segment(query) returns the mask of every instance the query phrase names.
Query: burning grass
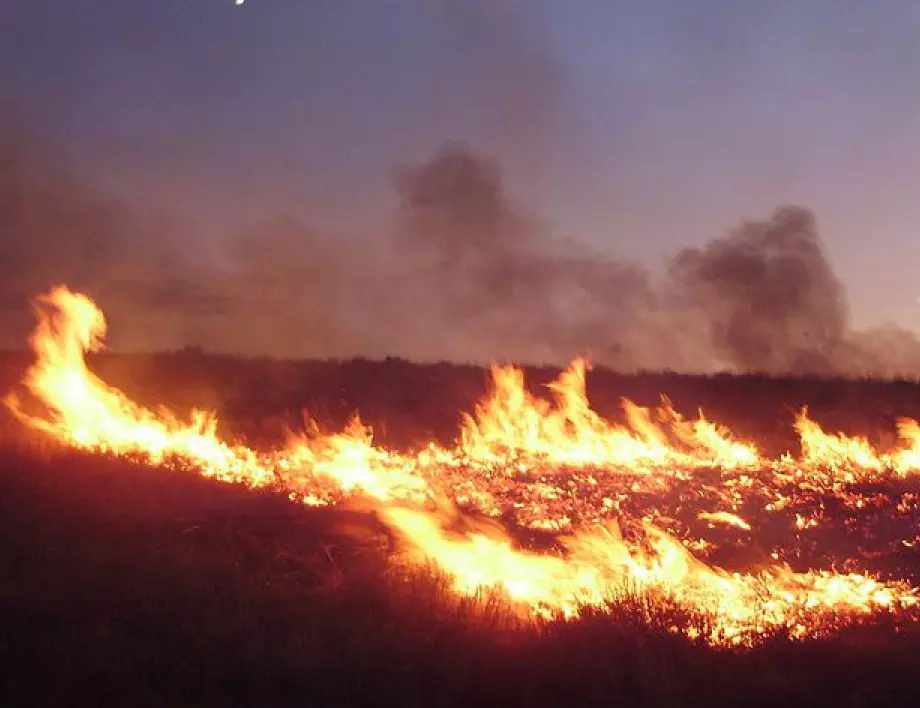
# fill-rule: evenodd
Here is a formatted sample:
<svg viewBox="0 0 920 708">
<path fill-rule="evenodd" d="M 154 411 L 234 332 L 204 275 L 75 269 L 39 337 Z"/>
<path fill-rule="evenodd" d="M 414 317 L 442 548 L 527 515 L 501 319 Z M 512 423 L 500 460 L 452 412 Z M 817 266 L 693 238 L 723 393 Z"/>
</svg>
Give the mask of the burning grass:
<svg viewBox="0 0 920 708">
<path fill-rule="evenodd" d="M 19 526 L 39 531 L 43 490 L 67 509 L 43 520 L 52 528 L 74 517 L 74 538 L 93 528 L 107 561 L 71 567 L 77 578 L 58 577 L 78 588 L 88 571 L 108 578 L 124 569 L 107 566 L 114 547 L 128 538 L 143 567 L 202 584 L 156 595 L 169 614 L 193 625 L 218 613 L 214 650 L 225 659 L 241 622 L 254 639 L 259 656 L 233 649 L 230 663 L 275 656 L 269 644 L 295 641 L 279 626 L 305 618 L 293 654 L 328 668 L 330 639 L 310 623 L 379 643 L 379 655 L 353 641 L 341 661 L 368 656 L 387 664 L 385 645 L 427 667 L 419 647 L 448 647 L 473 683 L 488 685 L 508 702 L 520 702 L 488 681 L 492 667 L 478 661 L 488 656 L 514 680 L 525 681 L 518 664 L 568 642 L 616 643 L 617 651 L 666 652 L 667 661 L 732 662 L 801 646 L 873 645 L 884 633 L 889 645 L 915 641 L 920 610 L 916 525 L 920 510 L 920 425 L 902 416 L 886 444 L 824 428 L 801 406 L 795 418 L 797 449 L 775 454 L 703 414 L 687 417 L 664 396 L 656 407 L 621 400 L 620 423 L 589 404 L 585 362 L 576 361 L 549 384 L 547 397 L 534 396 L 517 367 L 492 367 L 490 391 L 461 420 L 453 443 L 432 437 L 410 446 L 383 446 L 356 416 L 338 432 L 323 432 L 315 423 L 265 445 L 228 437 L 213 414 L 198 410 L 185 417 L 162 405 L 145 406 L 104 381 L 87 364 L 87 353 L 100 347 L 106 321 L 91 300 L 60 288 L 37 300 L 38 326 L 31 342 L 37 357 L 6 404 L 22 426 L 15 436 L 39 441 L 8 455 L 22 468 L 44 466 L 31 486 L 10 472 L 11 497 L 39 503 Z M 200 504 L 186 508 L 194 518 L 216 501 L 229 506 L 221 521 L 232 535 L 229 554 L 205 522 L 190 524 L 152 479 L 156 473 Z M 627 660 L 632 673 L 619 675 L 616 694 L 655 704 L 657 684 L 630 695 L 639 667 Z M 106 606 L 114 610 L 146 597 L 159 578 L 144 582 L 134 581 Z M 284 525 L 310 524 L 309 546 L 274 550 L 275 540 L 289 533 Z M 185 558 L 201 535 L 225 565 Z M 172 544 L 151 555 L 136 529 L 156 535 L 168 528 Z M 135 498 L 138 480 L 158 491 L 162 502 L 145 505 Z M 402 687 L 414 696 L 441 689 L 417 677 Z M 194 604 L 229 587 L 229 606 Z M 21 577 L 50 586 L 44 563 Z M 374 667 L 361 665 L 363 679 L 388 685 Z M 28 566 L 28 552 L 12 543 L 14 564 Z M 95 488 L 96 467 L 117 482 Z M 63 483 L 61 464 L 84 470 Z M 193 596 L 192 620 L 175 604 Z M 290 607 L 288 602 L 309 605 L 322 616 Z M 258 531 L 272 518 L 274 537 Z M 362 616 L 354 626 L 339 613 Z M 27 593 L 12 592 L 13 608 Z M 57 554 L 57 541 L 39 555 Z M 329 688 L 333 704 L 346 699 Z"/>
<path fill-rule="evenodd" d="M 796 530 L 818 525 L 816 495 L 861 509 L 871 504 L 853 487 L 866 482 L 901 482 L 917 477 L 920 441 L 915 420 L 900 421 L 900 445 L 891 452 L 878 452 L 864 439 L 826 432 L 802 410 L 796 422 L 803 454 L 772 459 L 701 414 L 693 421 L 676 412 L 666 397 L 657 411 L 623 399 L 624 425 L 607 420 L 592 409 L 586 395 L 585 363 L 577 360 L 549 385 L 553 402 L 532 396 L 516 367 L 492 367 L 493 391 L 462 421 L 459 439 L 450 447 L 435 443 L 407 452 L 376 445 L 372 431 L 355 416 L 341 433 L 323 434 L 315 426 L 304 434 L 290 434 L 284 445 L 265 451 L 220 438 L 214 415 L 194 409 L 186 422 L 167 409 L 143 407 L 98 377 L 87 367 L 86 354 L 100 348 L 105 331 L 104 315 L 89 298 L 60 287 L 36 299 L 37 326 L 30 341 L 37 357 L 23 379 L 29 399 L 10 393 L 6 405 L 22 423 L 65 445 L 108 454 L 137 457 L 154 465 L 178 465 L 210 478 L 278 491 L 305 505 L 326 507 L 357 497 L 369 503 L 390 530 L 410 545 L 415 563 L 432 561 L 451 577 L 454 592 L 473 597 L 486 588 L 498 588 L 522 618 L 572 618 L 588 607 L 603 607 L 625 590 L 665 596 L 712 620 L 705 639 L 714 644 L 752 644 L 780 629 L 799 637 L 819 637 L 845 620 L 857 621 L 864 615 L 891 613 L 905 618 L 917 615 L 920 596 L 905 578 L 880 579 L 860 570 L 792 569 L 778 549 L 761 568 L 732 570 L 714 565 L 707 557 L 717 545 L 711 537 L 685 534 L 665 506 L 678 486 L 694 501 L 708 500 L 713 509 L 696 509 L 698 519 L 734 519 L 736 528 L 751 527 L 738 513 L 745 507 L 770 511 L 796 510 Z M 566 532 L 558 539 L 564 554 L 522 549 L 513 544 L 512 525 Z M 511 524 L 487 524 L 458 534 L 449 532 L 447 521 L 461 513 L 510 518 Z M 625 513 L 634 500 L 647 504 L 640 514 Z M 913 506 L 905 495 L 896 507 L 909 515 Z M 24 408 L 23 399 L 39 405 L 35 413 Z M 715 475 L 707 485 L 706 469 Z"/>
<path fill-rule="evenodd" d="M 671 631 L 674 625 L 705 627 L 705 620 L 661 598 L 635 596 L 567 622 L 524 622 L 499 599 L 458 596 L 443 575 L 391 557 L 384 527 L 366 514 L 338 509 L 307 509 L 276 495 L 113 459 L 65 451 L 40 455 L 24 449 L 4 449 L 0 499 L 2 532 L 4 705 L 302 705 L 308 698 L 311 705 L 670 705 L 910 705 L 912 700 L 913 664 L 920 641 L 916 627 L 875 616 L 824 639 L 793 641 L 777 632 L 753 649 L 714 648 Z"/>
</svg>

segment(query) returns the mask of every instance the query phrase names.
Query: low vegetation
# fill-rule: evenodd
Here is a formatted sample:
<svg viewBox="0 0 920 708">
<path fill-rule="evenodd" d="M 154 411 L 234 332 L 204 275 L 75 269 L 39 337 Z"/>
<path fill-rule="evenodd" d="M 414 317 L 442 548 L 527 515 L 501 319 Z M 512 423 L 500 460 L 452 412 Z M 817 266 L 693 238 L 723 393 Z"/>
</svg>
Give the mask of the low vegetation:
<svg viewBox="0 0 920 708">
<path fill-rule="evenodd" d="M 795 642 L 778 635 L 752 650 L 711 648 L 671 632 L 671 628 L 703 621 L 662 600 L 636 598 L 572 622 L 524 623 L 496 597 L 460 600 L 437 573 L 405 566 L 399 549 L 373 516 L 354 509 L 308 509 L 274 494 L 208 481 L 191 474 L 62 450 L 4 420 L 0 472 L 0 704 L 10 706 L 116 705 L 121 706 L 344 706 L 348 705 L 501 706 L 617 705 L 632 706 L 906 706 L 915 704 L 914 674 L 920 631 L 875 620 L 823 640 Z M 108 381 L 146 402 L 157 402 L 155 380 L 174 406 L 191 397 L 181 380 L 197 381 L 212 392 L 211 403 L 225 415 L 249 401 L 252 419 L 228 417 L 228 426 L 242 435 L 274 435 L 305 406 L 331 424 L 355 407 L 391 424 L 380 434 L 396 442 L 450 435 L 447 420 L 480 396 L 486 379 L 480 369 L 444 366 L 414 367 L 404 362 L 299 365 L 218 360 L 207 365 L 185 354 L 183 367 L 113 357 L 98 362 Z M 786 382 L 787 404 L 775 392 L 778 385 L 756 379 L 695 379 L 688 377 L 629 379 L 624 384 L 691 398 L 725 421 L 734 400 L 748 412 L 739 425 L 767 430 L 784 406 L 819 392 L 816 415 L 839 399 L 865 417 L 918 413 L 908 407 L 891 411 L 849 404 L 859 397 L 918 408 L 915 384 Z M 606 372 L 598 409 L 626 395 L 642 399 Z M 752 411 L 748 395 L 759 396 L 764 390 L 762 407 Z M 310 371 L 337 372 L 333 383 Z M 256 429 L 262 410 L 273 425 Z M 288 387 L 282 379 L 299 371 Z"/>
</svg>

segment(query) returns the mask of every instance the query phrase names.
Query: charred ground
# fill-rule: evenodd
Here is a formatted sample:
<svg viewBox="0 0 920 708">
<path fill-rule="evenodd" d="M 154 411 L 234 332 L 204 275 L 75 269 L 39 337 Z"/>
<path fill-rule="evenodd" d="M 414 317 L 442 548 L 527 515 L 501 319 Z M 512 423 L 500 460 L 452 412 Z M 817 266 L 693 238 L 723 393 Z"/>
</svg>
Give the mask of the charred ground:
<svg viewBox="0 0 920 708">
<path fill-rule="evenodd" d="M 523 705 L 910 705 L 913 701 L 913 657 L 920 646 L 920 633 L 873 624 L 824 640 L 797 644 L 778 638 L 749 653 L 709 649 L 664 631 L 681 613 L 666 603 L 639 604 L 570 624 L 523 631 L 498 607 L 457 601 L 438 577 L 394 566 L 387 536 L 373 518 L 356 511 L 302 508 L 283 499 L 182 474 L 52 448 L 4 418 L 0 510 L 0 583 L 2 697 L 5 705 Z M 380 443 L 400 447 L 455 437 L 459 411 L 470 411 L 487 387 L 481 368 L 444 364 L 418 365 L 400 360 L 329 362 L 249 360 L 184 352 L 175 354 L 94 357 L 90 364 L 108 382 L 142 403 L 215 408 L 229 434 L 270 445 L 287 426 L 300 427 L 304 408 L 328 428 L 336 429 L 356 410 L 373 427 Z M 653 405 L 664 392 L 682 412 L 703 408 L 709 417 L 770 451 L 795 450 L 792 416 L 803 403 L 828 428 L 878 438 L 901 415 L 920 417 L 917 383 L 657 374 L 626 376 L 598 369 L 588 374 L 589 397 L 597 411 L 617 420 L 620 396 Z M 4 391 L 18 382 L 29 357 L 9 354 L 3 363 Z M 528 369 L 532 386 L 551 380 L 556 369 Z M 913 548 L 898 560 L 905 566 L 920 566 Z"/>
</svg>

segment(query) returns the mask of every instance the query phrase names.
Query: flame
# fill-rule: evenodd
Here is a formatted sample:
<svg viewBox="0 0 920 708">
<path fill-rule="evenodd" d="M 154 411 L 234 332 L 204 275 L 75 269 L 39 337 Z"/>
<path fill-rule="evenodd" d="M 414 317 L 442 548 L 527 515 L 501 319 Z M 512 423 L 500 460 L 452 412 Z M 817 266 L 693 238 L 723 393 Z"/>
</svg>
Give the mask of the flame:
<svg viewBox="0 0 920 708">
<path fill-rule="evenodd" d="M 751 530 L 750 524 L 738 515 L 725 511 L 719 511 L 715 512 L 701 512 L 696 518 L 718 524 L 723 524 L 746 530 Z"/>
<path fill-rule="evenodd" d="M 38 324 L 30 340 L 38 360 L 27 372 L 24 384 L 35 397 L 47 407 L 47 417 L 29 415 L 21 409 L 19 398 L 12 394 L 5 399 L 8 406 L 25 422 L 75 447 L 119 454 L 142 454 L 155 465 L 174 457 L 181 457 L 197 467 L 206 475 L 229 481 L 245 480 L 254 486 L 265 486 L 273 481 L 272 471 L 261 464 L 257 454 L 245 447 L 228 445 L 217 438 L 217 420 L 205 411 L 194 410 L 188 423 L 180 421 L 168 411 L 153 412 L 134 403 L 119 391 L 108 386 L 87 368 L 84 354 L 100 350 L 106 330 L 104 315 L 89 298 L 57 286 L 47 294 L 36 298 L 35 307 Z"/>
<path fill-rule="evenodd" d="M 920 424 L 915 420 L 907 418 L 900 418 L 897 425 L 899 437 L 903 447 L 891 455 L 890 466 L 902 475 L 907 475 L 913 471 L 920 470 Z"/>
<path fill-rule="evenodd" d="M 308 499 L 314 493 L 318 482 L 328 482 L 336 492 L 352 493 L 358 490 L 381 502 L 410 499 L 423 502 L 429 489 L 424 478 L 415 473 L 411 462 L 373 446 L 372 430 L 355 417 L 341 434 L 322 436 L 314 428 L 313 435 L 294 436 L 286 449 L 275 455 L 275 463 L 287 489 L 298 489 Z"/>
<path fill-rule="evenodd" d="M 433 559 L 453 577 L 456 591 L 469 594 L 485 587 L 501 587 L 512 600 L 548 618 L 577 616 L 583 606 L 603 606 L 635 591 L 660 594 L 719 620 L 709 639 L 722 643 L 748 643 L 755 635 L 771 629 L 786 628 L 794 638 L 819 634 L 835 612 L 865 612 L 867 608 L 887 608 L 899 602 L 912 607 L 917 601 L 904 587 L 891 587 L 859 574 L 795 573 L 784 567 L 773 567 L 758 573 L 731 573 L 703 564 L 673 538 L 651 525 L 644 526 L 649 550 L 625 542 L 616 524 L 581 532 L 561 541 L 568 551 L 566 558 L 517 551 L 508 537 L 499 532 L 448 536 L 433 515 L 392 507 L 382 512 L 385 519 L 404 534 L 425 558 Z"/>
<path fill-rule="evenodd" d="M 887 471 L 893 471 L 902 476 L 917 473 L 920 469 L 920 423 L 910 418 L 900 418 L 896 424 L 901 447 L 891 452 L 883 453 L 874 448 L 864 436 L 848 436 L 840 432 L 832 434 L 825 432 L 819 424 L 808 417 L 807 408 L 803 408 L 797 416 L 795 426 L 800 436 L 802 449 L 802 462 L 843 475 L 847 481 L 852 481 L 858 476 L 867 477 Z"/>
<path fill-rule="evenodd" d="M 781 629 L 797 637 L 817 636 L 844 619 L 882 611 L 906 615 L 918 606 L 918 591 L 901 581 L 884 582 L 864 574 L 829 571 L 795 572 L 782 562 L 747 572 L 730 572 L 695 556 L 718 546 L 713 539 L 677 536 L 665 505 L 654 505 L 673 491 L 678 504 L 689 498 L 723 507 L 698 511 L 697 519 L 750 532 L 752 525 L 737 512 L 755 502 L 767 513 L 790 514 L 791 533 L 804 532 L 816 525 L 822 508 L 814 495 L 832 493 L 854 509 L 873 503 L 849 486 L 868 475 L 903 477 L 920 469 L 920 424 L 912 420 L 899 421 L 900 449 L 882 455 L 865 439 L 827 433 L 802 410 L 794 423 L 801 440 L 802 456 L 772 460 L 702 415 L 688 421 L 664 398 L 656 411 L 623 400 L 624 425 L 611 422 L 593 411 L 587 400 L 585 360 L 577 359 L 549 387 L 551 401 L 529 393 L 522 372 L 513 366 L 492 367 L 492 389 L 471 415 L 463 415 L 458 442 L 450 448 L 433 444 L 413 452 L 391 451 L 374 444 L 373 432 L 356 417 L 340 433 L 324 434 L 314 424 L 280 448 L 265 452 L 221 440 L 216 416 L 196 409 L 185 422 L 169 411 L 144 408 L 98 378 L 86 365 L 85 354 L 101 349 L 106 326 L 103 314 L 88 297 L 58 286 L 34 301 L 38 324 L 30 340 L 37 358 L 23 379 L 29 398 L 10 394 L 5 402 L 23 422 L 65 445 L 107 454 L 139 456 L 154 466 L 177 464 L 216 479 L 274 488 L 307 505 L 335 504 L 359 496 L 370 501 L 386 524 L 406 541 L 413 562 L 432 562 L 452 577 L 456 593 L 473 594 L 495 587 L 526 617 L 576 617 L 587 607 L 604 608 L 632 591 L 665 596 L 710 619 L 704 638 L 714 643 L 750 643 L 771 630 Z M 472 530 L 451 531 L 452 519 L 470 520 L 469 511 L 511 518 L 520 526 L 567 532 L 557 539 L 558 552 L 539 552 L 520 548 L 507 527 L 479 521 Z M 906 494 L 896 508 L 906 513 L 915 508 L 914 497 Z"/>
<path fill-rule="evenodd" d="M 489 461 L 505 461 L 514 457 L 538 458 L 556 464 L 619 467 L 649 472 L 654 468 L 678 464 L 684 466 L 754 465 L 760 457 L 753 446 L 732 441 L 727 431 L 706 421 L 701 413 L 698 421 L 687 421 L 674 411 L 666 398 L 658 416 L 669 423 L 670 432 L 683 447 L 677 447 L 669 440 L 668 431 L 653 420 L 650 410 L 625 399 L 621 402 L 629 424 L 625 427 L 611 424 L 589 408 L 586 392 L 586 360 L 576 359 L 549 387 L 554 399 L 552 403 L 535 397 L 526 390 L 521 370 L 511 366 L 492 368 L 492 389 L 488 398 L 476 407 L 475 416 L 463 415 L 460 445 L 469 459 Z"/>
<path fill-rule="evenodd" d="M 883 466 L 883 462 L 868 441 L 862 437 L 849 437 L 841 433 L 829 434 L 824 431 L 819 424 L 809 418 L 805 407 L 801 410 L 796 419 L 795 426 L 801 440 L 803 462 L 811 465 L 824 467 L 834 470 L 841 470 L 848 473 L 853 469 L 865 471 L 879 471 Z"/>
</svg>

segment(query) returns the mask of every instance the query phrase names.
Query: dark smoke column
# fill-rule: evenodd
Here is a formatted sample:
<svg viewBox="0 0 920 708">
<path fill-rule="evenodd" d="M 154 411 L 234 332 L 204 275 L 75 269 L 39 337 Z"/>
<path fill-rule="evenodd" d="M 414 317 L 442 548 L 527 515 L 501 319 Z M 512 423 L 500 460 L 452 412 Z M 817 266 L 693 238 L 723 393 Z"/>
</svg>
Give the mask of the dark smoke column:
<svg viewBox="0 0 920 708">
<path fill-rule="evenodd" d="M 807 208 L 786 206 L 776 210 L 768 220 L 745 222 L 726 237 L 711 241 L 705 247 L 682 250 L 671 263 L 671 275 L 678 289 L 688 301 L 706 313 L 708 332 L 715 353 L 737 370 L 779 373 L 833 373 L 845 342 L 848 316 L 844 288 L 833 272 L 822 250 L 814 215 Z"/>
</svg>

